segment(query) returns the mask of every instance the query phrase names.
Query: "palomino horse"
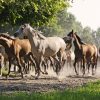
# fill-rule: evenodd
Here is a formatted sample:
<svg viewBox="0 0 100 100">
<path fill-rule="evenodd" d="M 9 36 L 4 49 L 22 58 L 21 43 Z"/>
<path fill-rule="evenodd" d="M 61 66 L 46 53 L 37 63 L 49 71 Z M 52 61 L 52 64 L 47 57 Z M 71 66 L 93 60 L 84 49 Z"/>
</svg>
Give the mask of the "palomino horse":
<svg viewBox="0 0 100 100">
<path fill-rule="evenodd" d="M 74 66 L 76 74 L 78 74 L 76 68 L 76 63 L 79 61 L 81 61 L 82 66 L 83 70 L 83 76 L 85 73 L 85 61 L 87 64 L 89 68 L 90 64 L 92 64 L 92 74 L 94 74 L 93 70 L 95 65 L 96 68 L 97 64 L 97 60 L 98 56 L 97 51 L 97 47 L 96 46 L 91 44 L 83 43 L 80 38 L 77 34 L 73 32 L 73 30 L 67 35 L 73 38 L 74 40 L 73 41 L 75 48 L 74 52 L 75 54 L 75 59 Z"/>
<path fill-rule="evenodd" d="M 31 46 L 28 39 L 16 39 L 11 37 L 7 34 L 6 33 L 4 34 L 0 34 L 0 43 L 3 47 L 4 46 L 6 54 L 8 55 L 9 67 L 8 76 L 10 72 L 11 65 L 13 62 L 13 60 L 16 60 L 17 62 L 17 64 L 21 73 L 23 79 L 22 65 L 22 62 L 21 57 L 27 57 L 28 58 L 32 61 L 31 57 L 30 59 L 31 49 Z"/>
<path fill-rule="evenodd" d="M 66 49 L 66 45 L 63 39 L 59 37 L 46 37 L 44 36 L 39 32 L 35 30 L 28 24 L 23 24 L 25 25 L 21 25 L 18 31 L 15 32 L 17 33 L 13 34 L 17 36 L 20 35 L 27 36 L 30 42 L 32 48 L 32 52 L 35 57 L 36 57 L 37 61 L 37 65 L 40 70 L 40 67 L 41 57 L 48 57 L 52 56 L 55 60 L 55 56 L 59 51 L 60 56 L 59 54 L 59 59 L 58 63 L 60 62 L 61 64 L 62 60 L 62 56 L 61 56 L 63 51 Z M 38 72 L 37 79 L 40 74 L 40 71 L 38 71 Z"/>
</svg>

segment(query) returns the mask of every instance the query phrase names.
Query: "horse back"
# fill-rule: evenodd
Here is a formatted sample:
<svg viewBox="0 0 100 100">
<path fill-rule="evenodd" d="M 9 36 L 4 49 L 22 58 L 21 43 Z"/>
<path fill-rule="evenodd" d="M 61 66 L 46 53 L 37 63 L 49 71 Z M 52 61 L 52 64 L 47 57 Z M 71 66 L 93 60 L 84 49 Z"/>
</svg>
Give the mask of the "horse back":
<svg viewBox="0 0 100 100">
<path fill-rule="evenodd" d="M 86 45 L 82 45 L 83 53 L 85 55 L 89 57 L 90 56 L 97 55 L 97 47 L 93 44 L 94 45 L 90 44 L 84 44 Z"/>
<path fill-rule="evenodd" d="M 53 45 L 54 44 L 58 47 L 64 48 L 65 49 L 66 48 L 66 44 L 64 40 L 62 38 L 58 37 L 47 37 L 47 40 L 50 46 L 52 44 Z"/>
<path fill-rule="evenodd" d="M 15 39 L 14 43 L 14 47 L 16 51 L 20 51 L 21 50 L 26 52 L 30 52 L 31 51 L 31 47 L 30 43 L 28 39 Z"/>
</svg>

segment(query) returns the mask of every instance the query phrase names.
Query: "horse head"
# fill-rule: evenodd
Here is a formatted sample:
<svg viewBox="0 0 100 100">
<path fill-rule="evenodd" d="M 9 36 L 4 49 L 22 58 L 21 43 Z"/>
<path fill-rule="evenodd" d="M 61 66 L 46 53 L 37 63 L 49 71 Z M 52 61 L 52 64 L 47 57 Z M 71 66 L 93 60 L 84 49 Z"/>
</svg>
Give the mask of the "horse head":
<svg viewBox="0 0 100 100">
<path fill-rule="evenodd" d="M 74 33 L 73 29 L 72 31 L 67 34 L 67 36 L 72 37 L 73 37 Z"/>
<path fill-rule="evenodd" d="M 70 32 L 69 32 L 67 36 L 71 37 L 73 40 L 73 41 L 78 40 L 79 43 L 81 44 L 85 44 L 78 35 L 77 32 L 73 32 L 73 30 Z"/>
<path fill-rule="evenodd" d="M 66 49 L 70 49 L 72 46 L 72 38 L 68 36 L 64 36 L 66 37 L 63 37 L 64 42 L 65 40 L 66 45 Z"/>
<path fill-rule="evenodd" d="M 35 30 L 28 24 L 24 24 L 20 26 L 18 30 L 14 33 L 14 36 L 17 37 L 17 36 L 23 38 L 21 37 L 27 36 L 29 36 L 27 35 L 31 32 L 34 32 L 33 36 L 34 34 L 35 36 Z"/>
</svg>

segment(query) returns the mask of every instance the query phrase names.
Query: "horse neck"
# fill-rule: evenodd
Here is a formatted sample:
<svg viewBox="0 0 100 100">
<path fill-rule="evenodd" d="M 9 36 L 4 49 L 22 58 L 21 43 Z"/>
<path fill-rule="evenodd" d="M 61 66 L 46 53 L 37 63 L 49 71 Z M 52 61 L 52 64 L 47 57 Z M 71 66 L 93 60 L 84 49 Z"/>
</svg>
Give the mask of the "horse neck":
<svg viewBox="0 0 100 100">
<path fill-rule="evenodd" d="M 75 39 L 73 43 L 74 43 L 75 49 L 80 49 L 81 47 L 81 45 L 79 41 L 75 35 L 74 38 Z"/>
<path fill-rule="evenodd" d="M 39 40 L 35 37 L 33 37 L 33 33 L 31 31 L 28 35 L 28 38 L 30 42 L 31 45 L 32 43 L 32 46 L 36 47 L 34 46 L 38 45 Z"/>
<path fill-rule="evenodd" d="M 8 50 L 11 45 L 12 41 L 9 40 L 4 38 L 0 38 L 0 43 L 3 47 L 4 45 L 5 51 L 7 48 Z"/>
</svg>

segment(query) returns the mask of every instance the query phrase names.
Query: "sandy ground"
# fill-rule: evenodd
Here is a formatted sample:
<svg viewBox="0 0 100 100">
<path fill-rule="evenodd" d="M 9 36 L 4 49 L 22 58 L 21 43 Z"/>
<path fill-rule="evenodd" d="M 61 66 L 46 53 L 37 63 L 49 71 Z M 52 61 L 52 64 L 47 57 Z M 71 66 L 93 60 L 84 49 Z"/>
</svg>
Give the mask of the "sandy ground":
<svg viewBox="0 0 100 100">
<path fill-rule="evenodd" d="M 13 77 L 15 78 L 9 77 L 7 81 L 5 77 L 1 77 L 0 80 L 0 93 L 11 93 L 17 91 L 17 92 L 21 91 L 32 92 L 46 92 L 58 90 L 62 91 L 66 89 L 73 88 L 84 85 L 89 82 L 94 82 L 100 79 L 100 64 L 98 64 L 98 66 L 96 74 L 93 76 L 92 77 L 91 73 L 84 76 L 85 77 L 83 77 L 80 72 L 80 75 L 78 76 L 76 76 L 74 71 L 73 67 L 68 67 L 65 65 L 63 70 L 61 71 L 60 75 L 57 76 L 56 73 L 54 73 L 50 68 L 48 71 L 49 74 L 47 75 L 41 75 L 38 80 L 34 80 L 36 79 L 32 76 L 30 75 L 34 75 L 32 73 L 23 79 L 22 79 L 19 77 Z"/>
</svg>

